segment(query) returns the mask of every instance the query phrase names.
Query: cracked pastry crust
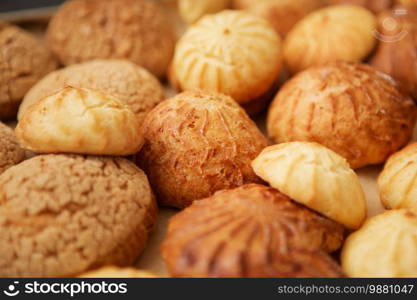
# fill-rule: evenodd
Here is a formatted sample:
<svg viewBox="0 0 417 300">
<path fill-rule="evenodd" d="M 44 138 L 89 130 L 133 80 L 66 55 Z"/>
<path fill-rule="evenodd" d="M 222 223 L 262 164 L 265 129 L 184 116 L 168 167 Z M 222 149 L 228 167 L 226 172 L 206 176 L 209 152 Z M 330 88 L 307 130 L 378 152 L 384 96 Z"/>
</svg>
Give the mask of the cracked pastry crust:
<svg viewBox="0 0 417 300">
<path fill-rule="evenodd" d="M 105 1 L 99 0 L 73 0 L 65 3 L 52 18 L 47 31 L 47 42 L 50 47 L 64 65 L 69 65 L 97 58 L 126 58 L 146 68 L 157 77 L 164 77 L 173 53 L 175 38 L 169 19 L 161 8 L 154 1 L 136 0 L 109 0 Z"/>
<path fill-rule="evenodd" d="M 29 33 L 19 28 L 0 21 L 0 120 L 13 118 L 16 114 L 20 102 L 27 91 L 43 76 L 56 68 L 57 64 L 51 53 L 42 43 Z"/>
<path fill-rule="evenodd" d="M 220 92 L 230 96 L 242 105 L 249 105 L 261 98 L 272 86 L 279 74 L 282 65 L 281 42 L 280 38 L 267 21 L 261 18 L 242 11 L 235 11 L 227 10 L 216 14 L 205 16 L 195 24 L 191 26 L 177 43 L 173 60 L 170 70 L 170 78 L 173 85 L 179 90 L 188 90 L 199 89 L 216 92 Z"/>
<path fill-rule="evenodd" d="M 413 143 L 391 156 L 387 161 L 382 172 L 378 178 L 378 186 L 380 194 L 380 198 L 383 205 L 388 209 L 398 209 L 402 208 L 417 209 L 417 187 L 416 183 L 417 177 L 417 143 Z"/>
<path fill-rule="evenodd" d="M 292 142 L 271 146 L 264 149 L 256 159 L 251 163 L 256 174 L 272 186 L 296 201 L 342 224 L 351 229 L 359 228 L 366 218 L 366 205 L 364 193 L 358 178 L 345 159 L 329 149 L 316 143 Z"/>
<path fill-rule="evenodd" d="M 289 70 L 294 74 L 313 66 L 341 60 L 346 61 L 359 62 L 368 56 L 376 44 L 376 39 L 373 34 L 376 28 L 376 18 L 373 13 L 362 7 L 351 5 L 335 5 L 316 10 L 305 17 L 293 27 L 284 40 L 283 48 L 283 52 L 285 63 Z"/>
<path fill-rule="evenodd" d="M 287 82 L 277 95 L 269 109 L 267 120 L 268 135 L 277 143 L 296 141 L 308 141 L 320 143 L 346 158 L 352 167 L 356 169 L 367 165 L 383 163 L 393 153 L 408 143 L 411 137 L 416 118 L 416 108 L 411 98 L 399 91 L 399 86 L 391 77 L 377 71 L 369 66 L 357 63 L 338 62 L 311 68 L 297 75 Z"/>
<path fill-rule="evenodd" d="M 22 148 L 37 153 L 72 153 L 102 155 L 129 155 L 136 154 L 140 149 L 143 143 L 143 136 L 140 125 L 135 115 L 128 106 L 111 96 L 95 90 L 70 87 L 66 87 L 57 93 L 43 99 L 38 103 L 30 107 L 19 122 L 15 130 L 17 138 Z"/>
<path fill-rule="evenodd" d="M 381 41 L 375 53 L 370 62 L 371 65 L 377 69 L 392 76 L 400 82 L 405 91 L 411 94 L 416 101 L 417 99 L 417 6 L 406 8 L 406 14 L 399 14 L 392 10 L 387 10 L 378 16 L 379 26 L 378 31 L 381 36 Z M 396 25 L 394 29 L 384 26 L 386 20 L 392 20 Z"/>
<path fill-rule="evenodd" d="M 134 262 L 144 247 L 156 217 L 157 207 L 145 174 L 128 160 L 121 158 L 111 158 L 70 155 L 59 155 L 50 154 L 35 157 L 9 169 L 0 175 L 0 272 L 1 277 L 56 277 L 73 276 L 106 265 L 126 266 Z"/>
<path fill-rule="evenodd" d="M 18 120 L 29 107 L 43 98 L 52 95 L 68 85 L 81 88 L 88 88 L 95 89 L 113 96 L 122 101 L 129 106 L 136 115 L 140 123 L 142 123 L 147 113 L 159 103 L 164 100 L 164 92 L 162 86 L 158 80 L 145 69 L 127 60 L 119 59 L 99 59 L 69 66 L 65 68 L 52 72 L 46 76 L 31 88 L 25 96 L 19 108 Z"/>
<path fill-rule="evenodd" d="M 107 266 L 99 269 L 84 273 L 77 277 L 82 278 L 157 278 L 157 275 L 150 272 L 146 271 L 139 270 L 132 267 L 126 267 L 122 268 L 113 266 Z"/>
<path fill-rule="evenodd" d="M 183 211 L 171 218 L 166 236 L 161 247 L 162 255 L 171 274 L 176 277 L 338 277 L 343 276 L 341 269 L 325 251 L 334 251 L 340 247 L 343 239 L 343 227 L 336 223 L 311 211 L 304 207 L 293 202 L 287 197 L 274 189 L 255 184 L 249 184 L 238 188 L 219 192 L 209 198 L 197 201 Z"/>
<path fill-rule="evenodd" d="M 144 124 L 145 143 L 137 158 L 139 165 L 145 170 L 161 204 L 182 208 L 189 205 L 195 200 L 210 196 L 216 191 L 223 189 L 232 188 L 248 183 L 256 183 L 260 181 L 251 168 L 250 163 L 268 143 L 266 139 L 253 122 L 232 98 L 221 94 L 198 91 L 189 91 L 178 95 L 159 104 L 146 118 Z"/>
<path fill-rule="evenodd" d="M 251 0 L 233 0 L 233 7 L 236 9 L 243 9 L 268 20 L 281 37 L 285 37 L 292 27 L 300 20 L 309 13 L 325 5 L 326 1 L 322 0 L 259 0 L 255 1 Z"/>
<path fill-rule="evenodd" d="M 385 212 L 368 220 L 361 229 L 355 232 L 348 237 L 344 245 L 341 256 L 342 264 L 344 271 L 351 277 L 378 277 L 387 278 L 400 277 L 413 278 L 417 277 L 417 215 L 410 211 L 400 209 Z"/>
<path fill-rule="evenodd" d="M 15 165 L 24 160 L 25 156 L 25 151 L 20 147 L 18 143 L 15 135 L 12 129 L 0 122 L 0 174 L 4 172 L 7 169 L 14 165 Z"/>
</svg>

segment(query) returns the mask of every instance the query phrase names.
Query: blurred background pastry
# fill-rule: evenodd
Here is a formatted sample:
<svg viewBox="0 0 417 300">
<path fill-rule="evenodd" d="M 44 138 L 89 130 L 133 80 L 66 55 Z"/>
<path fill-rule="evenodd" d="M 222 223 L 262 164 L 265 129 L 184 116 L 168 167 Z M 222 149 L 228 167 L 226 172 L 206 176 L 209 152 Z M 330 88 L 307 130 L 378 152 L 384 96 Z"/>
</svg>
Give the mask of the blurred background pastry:
<svg viewBox="0 0 417 300">
<path fill-rule="evenodd" d="M 123 268 L 112 266 L 106 266 L 98 269 L 81 274 L 78 278 L 157 278 L 157 275 L 147 271 L 139 270 L 135 268 L 131 267 L 127 267 Z"/>
<path fill-rule="evenodd" d="M 392 6 L 396 0 L 327 0 L 329 4 L 335 5 L 338 4 L 346 4 L 362 6 L 366 8 L 375 13 L 378 13 L 386 9 L 388 9 L 392 7 Z"/>
<path fill-rule="evenodd" d="M 183 20 L 189 24 L 193 24 L 194 23 L 207 14 L 211 14 L 219 12 L 229 7 L 232 0 L 197 0 L 199 1 L 191 0 L 178 0 L 178 10 L 180 15 Z"/>
<path fill-rule="evenodd" d="M 407 95 L 399 91 L 399 85 L 389 76 L 381 73 L 366 65 L 357 63 L 337 62 L 311 68 L 298 74 L 287 82 L 277 95 L 269 109 L 267 122 L 268 134 L 276 143 L 295 141 L 313 141 L 324 145 L 347 159 L 352 168 L 359 168 L 367 165 L 383 163 L 390 155 L 398 150 L 410 141 L 415 124 L 416 116 L 416 108 L 411 98 Z"/>
</svg>

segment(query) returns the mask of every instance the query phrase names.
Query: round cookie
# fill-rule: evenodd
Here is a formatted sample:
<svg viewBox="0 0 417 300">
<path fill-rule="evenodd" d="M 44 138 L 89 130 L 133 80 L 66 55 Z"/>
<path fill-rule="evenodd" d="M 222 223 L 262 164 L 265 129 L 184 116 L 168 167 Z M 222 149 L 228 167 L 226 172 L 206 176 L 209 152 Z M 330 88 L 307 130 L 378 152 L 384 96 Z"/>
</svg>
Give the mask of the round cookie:
<svg viewBox="0 0 417 300">
<path fill-rule="evenodd" d="M 300 73 L 287 82 L 277 95 L 269 109 L 267 121 L 268 134 L 276 143 L 296 141 L 310 141 L 319 143 L 333 150 L 347 159 L 352 168 L 359 168 L 367 165 L 383 163 L 393 153 L 405 145 L 411 138 L 416 118 L 416 108 L 411 98 L 399 91 L 399 86 L 391 77 L 377 71 L 369 66 L 357 63 L 338 62 L 311 68 Z"/>
<path fill-rule="evenodd" d="M 74 87 L 95 89 L 111 95 L 117 98 L 127 104 L 137 116 L 141 124 L 146 114 L 158 104 L 164 100 L 164 92 L 162 86 L 156 78 L 143 68 L 127 60 L 117 59 L 99 59 L 69 66 L 65 68 L 52 72 L 46 76 L 31 88 L 25 96 L 19 109 L 18 118 L 19 120 L 29 107 L 43 98 L 52 95 L 68 85 Z"/>
<path fill-rule="evenodd" d="M 20 102 L 27 91 L 40 79 L 46 74 L 53 70 L 57 67 L 57 63 L 50 52 L 42 43 L 29 33 L 19 28 L 0 21 L 0 115 L 0 120 L 9 119 L 15 117 Z"/>
<path fill-rule="evenodd" d="M 250 163 L 268 143 L 266 139 L 253 122 L 232 98 L 221 94 L 198 91 L 189 91 L 178 95 L 159 104 L 146 118 L 144 124 L 145 143 L 137 158 L 139 165 L 145 170 L 161 204 L 182 208 L 189 205 L 195 200 L 210 196 L 218 190 L 232 188 L 248 183 L 256 183 L 260 181 L 251 168 Z"/>
<path fill-rule="evenodd" d="M 69 65 L 97 58 L 126 58 L 146 68 L 157 77 L 163 77 L 172 57 L 175 41 L 175 36 L 169 19 L 161 8 L 154 1 L 144 0 L 109 0 L 105 1 L 99 0 L 75 0 L 64 3 L 50 21 L 47 33 L 47 42 L 50 47 L 64 65 Z"/>
<path fill-rule="evenodd" d="M 350 5 L 335 5 L 316 10 L 305 17 L 293 27 L 284 40 L 283 49 L 284 60 L 290 72 L 294 74 L 315 65 L 319 65 L 341 60 L 357 62 L 362 60 L 368 56 L 376 44 L 376 40 L 374 36 L 374 32 L 376 28 L 376 17 L 369 11 L 363 7 Z"/>
<path fill-rule="evenodd" d="M 256 174 L 272 186 L 296 201 L 342 224 L 351 229 L 358 229 L 366 217 L 366 203 L 364 193 L 358 178 L 345 159 L 329 149 L 316 143 L 292 142 L 271 146 L 264 149 L 256 159 L 251 163 Z"/>
<path fill-rule="evenodd" d="M 322 250 L 333 251 L 340 247 L 343 239 L 343 230 L 342 226 L 295 203 L 276 190 L 260 185 L 250 184 L 235 189 L 222 191 L 209 198 L 197 201 L 183 211 L 171 218 L 166 236 L 161 247 L 162 255 L 171 274 L 176 277 L 318 277 L 337 277 L 342 276 L 341 268 Z"/>
<path fill-rule="evenodd" d="M 12 129 L 0 122 L 0 174 L 2 173 L 7 169 L 14 165 L 15 165 L 24 160 L 25 156 L 25 152 L 19 145 Z"/>
<path fill-rule="evenodd" d="M 328 0 L 330 4 L 334 5 L 339 4 L 348 4 L 362 6 L 366 8 L 375 13 L 379 13 L 384 10 L 387 9 L 391 8 L 394 3 L 395 0 Z"/>
<path fill-rule="evenodd" d="M 417 209 L 417 186 L 416 182 L 417 174 L 417 143 L 413 143 L 393 155 L 388 159 L 382 172 L 378 178 L 378 185 L 382 204 L 388 209 L 397 209 L 402 208 Z"/>
<path fill-rule="evenodd" d="M 199 1 L 191 0 L 178 0 L 178 10 L 180 15 L 183 20 L 189 24 L 193 24 L 205 15 L 210 14 L 216 13 L 227 8 L 232 0 L 197 0 Z"/>
<path fill-rule="evenodd" d="M 0 277 L 63 277 L 76 275 L 91 269 L 107 265 L 126 266 L 133 263 L 144 247 L 156 217 L 157 207 L 145 174 L 128 160 L 121 158 L 88 157 L 72 155 L 50 155 L 37 156 L 9 169 L 0 176 L 0 244 Z"/>
<path fill-rule="evenodd" d="M 400 277 L 404 277 L 408 278 L 417 277 L 417 215 L 407 210 L 392 210 L 379 215 L 368 220 L 361 229 L 350 235 L 346 241 L 341 255 L 342 267 L 349 277 L 381 277 L 385 278 Z"/>
<path fill-rule="evenodd" d="M 170 78 L 173 85 L 179 90 L 186 90 L 201 89 L 207 91 L 219 92 L 230 96 L 243 106 L 253 106 L 262 101 L 277 79 L 282 65 L 281 43 L 280 38 L 268 22 L 261 18 L 242 11 L 227 10 L 216 14 L 206 16 L 190 27 L 177 43 L 173 60 L 170 70 Z M 251 109 L 252 115 L 257 113 L 265 106 L 260 106 L 255 110 Z"/>
<path fill-rule="evenodd" d="M 24 149 L 37 153 L 71 153 L 101 155 L 129 155 L 136 154 L 140 149 L 143 143 L 143 137 L 141 126 L 135 115 L 128 106 L 111 96 L 95 90 L 70 87 L 67 87 L 56 93 L 43 99 L 28 109 L 19 122 L 15 130 L 18 141 Z"/>
<path fill-rule="evenodd" d="M 255 1 L 251 0 L 234 0 L 233 3 L 234 8 L 239 9 L 243 9 L 268 20 L 281 37 L 285 37 L 286 35 L 296 23 L 309 13 L 325 5 L 327 0 L 259 0 Z"/>
<path fill-rule="evenodd" d="M 417 99 L 417 7 L 408 7 L 405 14 L 398 13 L 399 10 L 388 10 L 379 15 L 378 20 L 379 20 L 378 35 L 380 42 L 375 54 L 371 59 L 370 64 L 377 69 L 392 76 L 402 84 L 403 89 Z"/>
<path fill-rule="evenodd" d="M 77 277 L 82 278 L 157 278 L 156 274 L 146 271 L 138 270 L 132 267 L 127 267 L 123 268 L 111 266 L 108 266 L 85 273 Z"/>
</svg>

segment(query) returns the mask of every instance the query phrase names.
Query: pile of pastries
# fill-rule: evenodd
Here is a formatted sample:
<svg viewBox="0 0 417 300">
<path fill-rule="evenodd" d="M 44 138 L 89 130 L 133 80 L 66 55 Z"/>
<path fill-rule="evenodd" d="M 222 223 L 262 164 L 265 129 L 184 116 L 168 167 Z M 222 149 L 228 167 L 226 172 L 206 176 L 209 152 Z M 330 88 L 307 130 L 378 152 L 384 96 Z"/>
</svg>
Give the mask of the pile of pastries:
<svg viewBox="0 0 417 300">
<path fill-rule="evenodd" d="M 163 1 L 137 0 L 70 0 L 63 4 L 51 18 L 45 36 L 40 39 L 16 25 L 0 22 L 0 121 L 0 166 L 0 277 L 157 277 L 162 275 L 133 267 L 145 248 L 157 222 L 158 208 L 169 207 L 179 210 L 170 220 L 159 252 L 171 277 L 417 277 L 417 143 L 410 143 L 417 118 L 417 1 L 382 0 L 176 0 L 177 13 L 185 29 L 178 35 L 178 22 Z M 381 202 L 388 211 L 368 219 L 367 200 L 356 171 L 363 166 L 384 165 L 377 181 Z M 171 97 L 165 96 L 172 87 L 177 92 Z"/>
</svg>

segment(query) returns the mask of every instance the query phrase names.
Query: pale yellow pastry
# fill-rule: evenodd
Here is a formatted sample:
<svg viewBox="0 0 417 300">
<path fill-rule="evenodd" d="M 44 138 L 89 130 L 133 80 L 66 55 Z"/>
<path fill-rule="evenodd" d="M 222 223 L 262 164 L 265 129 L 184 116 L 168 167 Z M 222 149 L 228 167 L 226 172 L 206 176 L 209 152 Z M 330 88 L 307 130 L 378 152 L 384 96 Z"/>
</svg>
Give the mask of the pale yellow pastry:
<svg viewBox="0 0 417 300">
<path fill-rule="evenodd" d="M 138 120 L 128 106 L 111 96 L 95 90 L 71 87 L 67 87 L 58 92 L 45 98 L 37 104 L 30 107 L 23 116 L 16 128 L 16 135 L 21 146 L 30 151 L 40 153 L 52 153 L 56 152 L 107 155 L 128 155 L 138 152 L 143 143 L 143 138 Z"/>
<path fill-rule="evenodd" d="M 350 5 L 334 5 L 315 11 L 308 15 L 299 22 L 294 27 L 288 34 L 284 42 L 283 48 L 285 63 L 291 72 L 295 73 L 314 65 L 323 64 L 330 62 L 339 60 L 350 61 L 360 61 L 368 56 L 376 44 L 376 40 L 374 36 L 374 32 L 376 28 L 376 17 L 369 11 L 363 7 Z"/>
<path fill-rule="evenodd" d="M 410 208 L 417 209 L 417 143 L 413 143 L 390 157 L 385 165 L 383 171 L 378 178 L 378 184 L 381 200 L 384 206 L 389 209 Z"/>
<path fill-rule="evenodd" d="M 379 72 L 366 64 L 343 62 L 338 62 L 311 68 L 296 75 L 283 86 L 270 106 L 267 121 L 268 134 L 276 143 L 296 141 L 308 141 L 320 143 L 346 158 L 352 168 L 356 169 L 367 165 L 383 163 L 390 155 L 397 151 L 409 142 L 415 125 L 417 109 L 415 105 L 409 96 L 399 91 L 399 85 L 389 76 Z"/>
<path fill-rule="evenodd" d="M 237 9 L 243 9 L 268 20 L 277 32 L 283 37 L 284 37 L 297 22 L 309 13 L 325 5 L 327 0 L 249 0 L 233 0 L 233 7 Z"/>
<path fill-rule="evenodd" d="M 114 266 L 105 266 L 105 267 L 85 273 L 79 276 L 81 278 L 157 278 L 156 274 L 146 271 L 139 270 L 135 268 L 131 267 L 126 267 L 122 268 Z"/>
<path fill-rule="evenodd" d="M 229 0 L 199 0 L 197 1 L 193 0 L 178 0 L 178 8 L 181 18 L 186 22 L 190 24 L 194 23 L 200 19 L 203 15 L 210 14 L 216 13 L 227 8 L 231 1 Z"/>
<path fill-rule="evenodd" d="M 392 210 L 372 218 L 367 221 L 361 229 L 350 235 L 346 241 L 342 252 L 341 259 L 343 268 L 347 275 L 353 277 L 417 277 L 417 216 L 412 212 L 405 210 Z"/>
<path fill-rule="evenodd" d="M 251 164 L 256 174 L 272 186 L 296 201 L 344 225 L 348 228 L 353 229 L 360 227 L 366 217 L 366 205 L 364 193 L 357 176 L 345 159 L 329 149 L 316 143 L 298 142 L 292 142 L 271 146 L 264 149 Z"/>
<path fill-rule="evenodd" d="M 242 11 L 235 11 L 227 10 L 217 14 L 206 16 L 189 28 L 177 44 L 170 74 L 171 80 L 178 90 L 182 90 L 203 89 L 201 90 L 220 92 L 230 96 L 242 105 L 253 104 L 270 89 L 277 77 L 281 68 L 281 45 L 280 38 L 268 22 L 261 18 Z"/>
</svg>

